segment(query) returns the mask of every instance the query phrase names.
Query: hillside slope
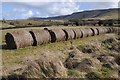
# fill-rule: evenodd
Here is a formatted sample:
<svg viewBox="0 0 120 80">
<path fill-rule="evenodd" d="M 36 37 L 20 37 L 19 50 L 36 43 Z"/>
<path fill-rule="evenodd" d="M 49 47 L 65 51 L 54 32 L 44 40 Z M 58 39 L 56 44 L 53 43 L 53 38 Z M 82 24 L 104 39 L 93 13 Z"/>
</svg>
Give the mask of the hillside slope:
<svg viewBox="0 0 120 80">
<path fill-rule="evenodd" d="M 44 18 L 36 17 L 32 17 L 28 19 L 39 19 L 37 20 L 41 19 L 39 20 L 44 19 L 52 19 L 59 20 L 57 19 L 65 20 L 78 19 L 118 19 L 118 15 L 120 8 L 113 8 L 115 9 L 110 9 L 96 10 L 85 11 L 81 12 L 77 12 L 70 15 L 66 15 L 53 17 Z"/>
</svg>

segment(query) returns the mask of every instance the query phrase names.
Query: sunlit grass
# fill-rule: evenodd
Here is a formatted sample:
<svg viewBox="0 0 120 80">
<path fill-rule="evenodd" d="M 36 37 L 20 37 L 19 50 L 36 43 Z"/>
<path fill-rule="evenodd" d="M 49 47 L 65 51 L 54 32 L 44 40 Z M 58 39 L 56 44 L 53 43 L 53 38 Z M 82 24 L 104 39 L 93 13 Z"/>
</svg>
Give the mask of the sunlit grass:
<svg viewBox="0 0 120 80">
<path fill-rule="evenodd" d="M 54 56 L 54 52 L 56 55 L 58 52 L 62 52 L 66 50 L 71 47 L 71 45 L 70 41 L 71 42 L 74 44 L 71 44 L 76 46 L 82 44 L 80 45 L 84 45 L 86 43 L 90 43 L 90 41 L 97 40 L 95 39 L 99 40 L 103 39 L 105 37 L 103 33 L 102 35 L 97 36 L 93 36 L 85 38 L 81 38 L 73 40 L 63 41 L 54 43 L 50 43 L 38 46 L 32 46 L 25 48 L 17 49 L 13 50 L 5 49 L 3 47 L 2 54 L 3 66 L 10 67 L 14 64 L 15 65 L 19 65 L 17 64 L 21 65 L 25 65 L 24 64 L 23 62 L 25 58 L 35 56 L 39 54 L 39 55 L 43 52 L 45 52 L 50 51 L 52 55 L 53 54 Z M 8 31 L 9 32 L 16 30 L 22 30 L 27 29 L 25 30 L 32 29 L 41 29 L 37 27 L 35 28 L 26 28 L 14 29 L 2 30 L 2 45 L 4 44 L 5 46 L 5 35 Z M 73 26 L 67 26 L 63 28 L 69 28 L 67 27 L 74 28 L 78 28 Z M 82 27 L 87 27 L 89 26 L 83 26 Z M 81 26 L 79 26 L 77 27 L 81 27 Z M 53 28 L 55 27 L 54 25 Z M 63 52 L 62 54 L 64 54 Z"/>
<path fill-rule="evenodd" d="M 64 51 L 64 50 L 69 48 L 71 46 L 70 42 L 72 41 L 73 43 L 73 45 L 77 45 L 81 44 L 81 45 L 89 42 L 93 40 L 98 39 L 98 40 L 103 38 L 104 36 L 105 35 L 101 35 L 99 36 L 93 36 L 85 38 L 82 38 L 74 40 L 64 41 L 54 43 L 50 43 L 38 46 L 32 46 L 25 48 L 18 49 L 14 50 L 5 50 L 7 49 L 3 50 L 5 49 L 2 50 L 3 56 L 2 55 L 3 59 L 3 64 L 11 64 L 15 62 L 18 63 L 20 63 L 20 60 L 21 62 L 24 57 L 40 54 L 42 51 L 52 51 L 50 52 Z"/>
</svg>

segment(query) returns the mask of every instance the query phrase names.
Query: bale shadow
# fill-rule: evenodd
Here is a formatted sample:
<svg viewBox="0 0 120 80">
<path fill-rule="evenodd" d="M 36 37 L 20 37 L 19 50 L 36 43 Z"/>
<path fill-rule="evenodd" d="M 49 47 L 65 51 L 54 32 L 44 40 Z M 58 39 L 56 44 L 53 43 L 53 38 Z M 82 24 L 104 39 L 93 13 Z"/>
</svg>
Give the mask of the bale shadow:
<svg viewBox="0 0 120 80">
<path fill-rule="evenodd" d="M 0 44 L 0 50 L 8 50 L 7 45 L 6 44 L 2 44 L 1 46 Z"/>
<path fill-rule="evenodd" d="M 21 75 L 11 74 L 13 75 L 6 76 L 2 76 L 2 79 L 0 80 L 28 80 L 28 79 Z"/>
</svg>

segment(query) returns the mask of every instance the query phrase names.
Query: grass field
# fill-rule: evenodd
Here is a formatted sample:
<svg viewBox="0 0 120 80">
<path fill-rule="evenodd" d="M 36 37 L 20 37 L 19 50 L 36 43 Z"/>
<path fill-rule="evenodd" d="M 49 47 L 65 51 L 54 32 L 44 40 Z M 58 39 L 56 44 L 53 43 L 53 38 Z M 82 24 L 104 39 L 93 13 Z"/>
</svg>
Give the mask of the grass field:
<svg viewBox="0 0 120 80">
<path fill-rule="evenodd" d="M 11 29 L 1 30 L 2 34 L 1 36 L 3 49 L 0 50 L 1 52 L 2 50 L 2 58 L 3 66 L 2 64 L 3 69 L 3 73 L 5 70 L 4 76 L 5 74 L 8 75 L 9 73 L 10 72 L 22 68 L 26 66 L 26 62 L 27 60 L 31 60 L 31 61 L 36 59 L 40 57 L 39 56 L 43 55 L 44 53 L 48 53 L 52 55 L 52 56 L 56 55 L 60 55 L 58 56 L 63 58 L 64 61 L 63 55 L 64 57 L 65 55 L 63 54 L 67 54 L 66 53 L 65 51 L 69 49 L 70 49 L 70 47 L 74 45 L 75 46 L 87 44 L 90 44 L 94 42 L 95 41 L 101 41 L 106 38 L 106 34 L 102 34 L 98 36 L 92 36 L 84 38 L 81 38 L 73 40 L 63 41 L 54 43 L 50 43 L 38 46 L 32 46 L 25 48 L 18 49 L 12 50 L 7 49 L 6 46 L 5 39 L 5 35 L 8 31 L 9 32 L 16 30 L 22 30 L 37 29 L 41 29 L 45 27 L 35 27 L 31 28 L 25 28 Z M 65 26 L 66 27 L 61 26 L 57 27 L 58 26 L 53 26 L 49 28 L 62 28 L 60 27 L 67 28 L 77 28 L 80 27 L 78 28 L 82 27 L 80 28 L 89 27 L 93 27 L 91 26 Z M 72 45 L 71 43 L 72 41 Z"/>
<path fill-rule="evenodd" d="M 9 71 L 10 70 L 12 70 L 20 67 L 24 67 L 25 65 L 24 61 L 26 61 L 24 60 L 30 58 L 31 60 L 35 58 L 33 57 L 40 55 L 44 52 L 47 51 L 51 51 L 49 52 L 54 53 L 58 54 L 56 53 L 61 52 L 65 50 L 71 46 L 70 42 L 72 41 L 73 42 L 73 46 L 74 45 L 84 44 L 94 40 L 100 40 L 104 38 L 105 36 L 104 34 L 99 36 L 93 36 L 86 38 L 82 38 L 74 40 L 65 41 L 53 43 L 46 44 L 39 46 L 32 46 L 25 48 L 21 49 L 13 50 L 6 49 L 5 44 L 5 34 L 8 32 L 16 30 L 23 30 L 21 29 L 13 29 L 9 30 L 10 29 L 6 30 L 3 30 L 2 33 L 2 46 L 3 44 L 2 54 L 3 68 L 7 68 L 5 69 Z M 38 28 L 31 28 L 34 29 L 40 29 Z M 27 27 L 26 29 L 28 29 Z"/>
</svg>

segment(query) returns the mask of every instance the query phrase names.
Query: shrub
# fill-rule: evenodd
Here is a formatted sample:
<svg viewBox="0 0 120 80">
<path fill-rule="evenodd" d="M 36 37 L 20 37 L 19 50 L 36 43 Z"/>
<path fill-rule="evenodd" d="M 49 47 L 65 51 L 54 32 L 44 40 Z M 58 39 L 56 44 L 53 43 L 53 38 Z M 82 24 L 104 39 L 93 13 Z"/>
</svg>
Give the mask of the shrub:
<svg viewBox="0 0 120 80">
<path fill-rule="evenodd" d="M 94 53 L 96 49 L 95 48 L 94 46 L 88 45 L 79 45 L 77 48 L 84 53 Z"/>
<path fill-rule="evenodd" d="M 101 77 L 98 73 L 94 72 L 91 72 L 87 74 L 86 77 L 91 80 L 100 80 L 100 76 Z"/>
<path fill-rule="evenodd" d="M 103 67 L 101 68 L 101 72 L 103 75 L 104 76 L 108 75 L 111 70 L 109 68 Z"/>
<path fill-rule="evenodd" d="M 28 25 L 32 25 L 32 23 L 28 23 Z"/>
<path fill-rule="evenodd" d="M 68 75 L 69 77 L 73 77 L 74 78 L 79 77 L 79 75 L 78 71 L 73 69 L 69 69 L 68 71 Z"/>
<path fill-rule="evenodd" d="M 13 25 L 14 25 L 14 22 L 11 22 L 8 24 Z"/>
<path fill-rule="evenodd" d="M 84 45 L 81 45 L 77 46 L 77 49 L 81 50 L 86 46 Z"/>
</svg>

